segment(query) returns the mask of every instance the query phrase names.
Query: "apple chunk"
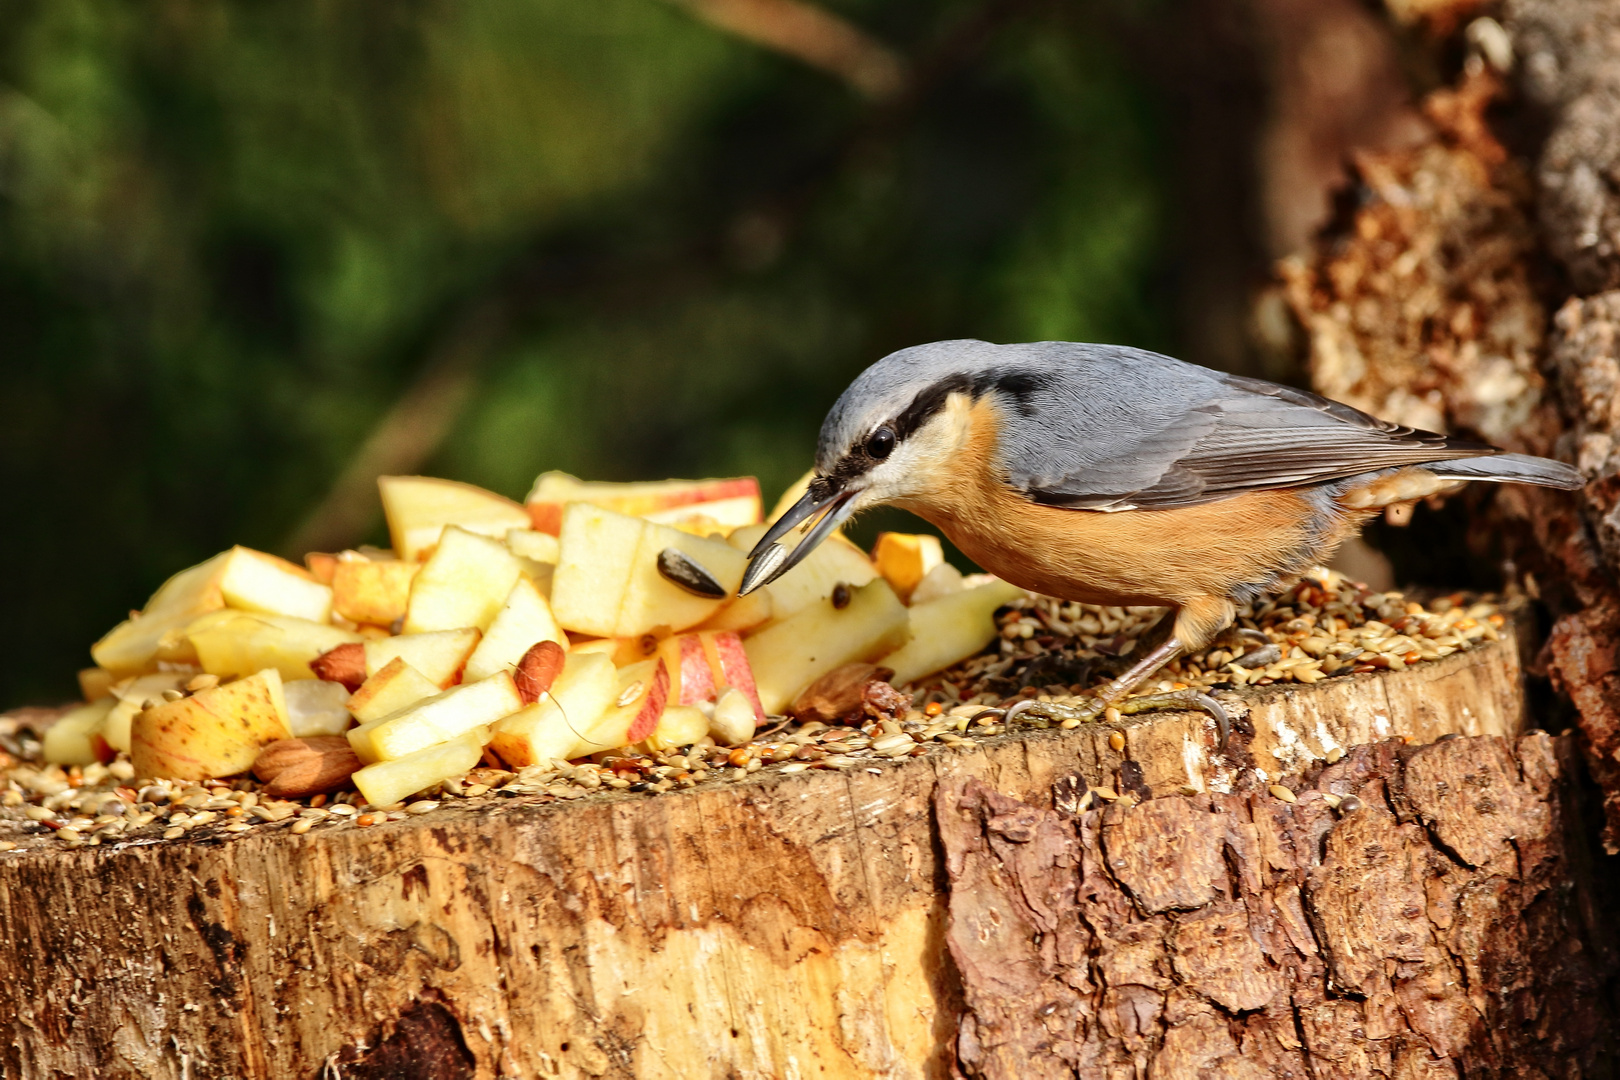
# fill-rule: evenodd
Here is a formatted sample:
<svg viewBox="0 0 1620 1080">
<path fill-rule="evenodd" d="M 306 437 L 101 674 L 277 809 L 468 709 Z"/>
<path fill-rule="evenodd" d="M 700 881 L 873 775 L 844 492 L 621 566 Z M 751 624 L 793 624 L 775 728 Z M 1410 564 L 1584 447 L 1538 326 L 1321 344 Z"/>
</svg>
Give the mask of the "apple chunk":
<svg viewBox="0 0 1620 1080">
<path fill-rule="evenodd" d="M 488 728 L 478 727 L 452 740 L 434 744 L 398 759 L 371 763 L 353 773 L 351 780 L 370 805 L 387 806 L 443 781 L 462 776 L 478 764 L 488 737 Z"/>
<path fill-rule="evenodd" d="M 756 713 L 756 719 L 763 720 L 764 712 L 759 706 L 758 693 L 745 649 L 738 635 L 732 632 L 705 631 L 678 635 L 664 640 L 658 649 L 671 678 L 669 701 L 671 705 L 693 705 L 716 700 L 727 690 L 736 689 L 750 702 Z"/>
<path fill-rule="evenodd" d="M 997 629 L 993 617 L 995 609 L 1026 596 L 1024 591 L 1006 582 L 998 580 L 913 605 L 911 609 L 912 638 L 899 649 L 881 658 L 880 664 L 893 670 L 892 685 L 901 686 L 975 655 L 996 637 Z"/>
<path fill-rule="evenodd" d="M 639 742 L 652 734 L 668 702 L 671 680 L 669 671 L 662 659 L 653 659 L 619 669 L 617 676 L 617 696 L 614 703 L 570 750 L 569 757 L 579 757 Z"/>
<path fill-rule="evenodd" d="M 90 764 L 100 759 L 100 736 L 102 725 L 116 703 L 116 698 L 106 697 L 89 704 L 79 706 L 56 720 L 44 733 L 42 752 L 45 762 L 66 766 Z"/>
<path fill-rule="evenodd" d="M 418 561 L 425 550 L 438 543 L 445 525 L 455 525 L 467 531 L 500 538 L 511 528 L 527 528 L 530 523 L 528 512 L 511 500 L 470 484 L 419 476 L 381 476 L 377 480 L 394 550 L 402 560 Z"/>
<path fill-rule="evenodd" d="M 309 663 L 320 655 L 338 646 L 363 640 L 360 635 L 340 628 L 295 617 L 226 610 L 203 616 L 186 630 L 204 672 L 225 677 L 246 675 L 268 667 L 275 667 L 285 680 L 315 678 Z"/>
<path fill-rule="evenodd" d="M 908 602 L 913 592 L 928 573 L 943 562 L 943 549 L 939 538 L 928 534 L 910 534 L 886 532 L 879 535 L 872 551 L 872 559 L 880 575 L 889 581 L 898 596 Z"/>
<path fill-rule="evenodd" d="M 502 607 L 521 574 L 521 565 L 501 542 L 448 525 L 435 551 L 412 580 L 403 628 L 406 634 L 469 627 L 485 630 Z"/>
<path fill-rule="evenodd" d="M 245 678 L 206 689 L 188 697 L 154 706 L 137 714 L 132 725 L 130 754 L 137 776 L 198 780 L 230 776 L 247 771 L 265 744 L 290 737 L 280 674 L 272 667 Z"/>
<path fill-rule="evenodd" d="M 334 566 L 332 576 L 333 607 L 337 614 L 356 623 L 387 627 L 405 616 L 413 578 L 422 566 L 417 563 L 400 560 L 372 560 L 357 556 L 338 560 Z"/>
<path fill-rule="evenodd" d="M 614 704 L 620 691 L 615 666 L 605 655 L 588 652 L 572 652 L 567 657 L 562 670 L 544 698 L 497 722 L 490 746 L 504 761 L 516 768 L 547 764 L 553 760 L 567 760 L 576 745 Z"/>
<path fill-rule="evenodd" d="M 237 545 L 229 551 L 222 566 L 219 586 L 226 605 L 239 610 L 264 614 L 296 617 L 319 623 L 328 621 L 332 608 L 332 588 L 315 580 L 308 570 L 272 555 Z"/>
<path fill-rule="evenodd" d="M 529 578 L 521 576 L 512 587 L 505 602 L 467 663 L 463 678 L 469 681 L 476 681 L 502 670 L 512 670 L 530 648 L 542 641 L 554 641 L 567 651 L 568 638 L 554 618 L 549 604 Z"/>
<path fill-rule="evenodd" d="M 759 632 L 743 643 L 765 712 L 779 715 L 800 691 L 822 675 L 846 663 L 874 659 L 902 645 L 909 633 L 908 613 L 885 580 L 877 578 L 852 592 L 848 604 L 840 609 L 829 599 L 817 602 Z"/>
<path fill-rule="evenodd" d="M 855 587 L 863 586 L 878 576 L 877 569 L 862 550 L 837 533 L 829 536 L 800 563 L 760 591 L 770 594 L 773 620 L 782 620 L 815 603 L 829 598 L 839 584 Z M 769 527 L 763 524 L 737 530 L 728 537 L 728 543 L 745 554 L 751 550 Z"/>
<path fill-rule="evenodd" d="M 294 738 L 340 735 L 351 725 L 351 715 L 346 707 L 351 694 L 340 684 L 318 680 L 296 680 L 284 684 L 283 693 L 287 709 L 288 729 Z"/>
<path fill-rule="evenodd" d="M 368 678 L 375 675 L 393 659 L 400 658 L 442 689 L 453 685 L 460 677 L 465 665 L 481 639 L 478 629 L 467 628 L 401 635 L 369 640 L 364 642 L 365 670 Z"/>
<path fill-rule="evenodd" d="M 370 677 L 347 699 L 347 710 L 361 725 L 377 720 L 440 693 L 442 687 L 422 674 L 397 655 Z"/>
<path fill-rule="evenodd" d="M 677 510 L 676 517 L 697 513 L 713 518 L 724 527 L 758 522 L 761 506 L 758 482 L 754 477 L 700 480 L 673 480 L 639 483 L 584 482 L 564 472 L 541 473 L 524 501 L 536 530 L 558 535 L 567 504 L 581 502 L 601 506 L 621 514 L 638 517 Z"/>
<path fill-rule="evenodd" d="M 388 760 L 399 758 L 433 744 L 455 738 L 475 728 L 491 724 L 522 709 L 524 705 L 510 674 L 501 672 L 486 679 L 456 687 L 375 722 L 369 734 L 370 748 L 379 759 Z"/>
<path fill-rule="evenodd" d="M 189 680 L 190 676 L 181 673 L 159 672 L 133 678 L 115 685 L 112 692 L 117 702 L 107 715 L 98 733 L 113 751 L 130 752 L 130 732 L 133 719 L 148 701 L 161 701 L 165 690 L 179 691 Z"/>
<path fill-rule="evenodd" d="M 568 630 L 605 637 L 637 637 L 661 627 L 679 631 L 703 621 L 721 607 L 723 599 L 696 595 L 666 579 L 658 568 L 659 553 L 672 547 L 707 571 L 725 595 L 734 594 L 746 563 L 745 555 L 722 541 L 697 537 L 669 526 L 657 525 L 585 503 L 573 503 L 563 513 L 559 562 L 552 583 L 551 605 L 559 623 Z"/>
</svg>

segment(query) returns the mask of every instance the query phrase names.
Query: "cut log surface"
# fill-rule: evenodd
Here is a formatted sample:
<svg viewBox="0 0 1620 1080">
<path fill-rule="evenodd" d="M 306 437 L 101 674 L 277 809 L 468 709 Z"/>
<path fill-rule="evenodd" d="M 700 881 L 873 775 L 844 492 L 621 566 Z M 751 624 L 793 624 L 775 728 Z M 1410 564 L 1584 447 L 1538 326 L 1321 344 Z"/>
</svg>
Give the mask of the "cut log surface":
<svg viewBox="0 0 1620 1080">
<path fill-rule="evenodd" d="M 560 804 L 484 797 L 369 829 L 340 824 L 297 835 L 278 825 L 235 835 L 195 828 L 182 840 L 0 855 L 0 1073 L 9 1078 L 949 1077 L 955 1069 L 986 1076 L 1451 1076 L 1457 1064 L 1483 1075 L 1588 1075 L 1609 1043 L 1615 954 L 1585 873 L 1566 740 L 1524 735 L 1517 651 L 1511 637 L 1432 663 L 1290 689 L 1249 690 L 1224 755 L 1202 714 L 1149 715 L 1125 726 L 1122 750 L 1103 725 L 1014 735 L 853 771 L 776 771 L 661 796 L 601 794 Z M 1357 794 L 1361 809 L 1334 811 L 1323 794 Z M 1286 777 L 1297 802 L 1272 794 Z"/>
</svg>

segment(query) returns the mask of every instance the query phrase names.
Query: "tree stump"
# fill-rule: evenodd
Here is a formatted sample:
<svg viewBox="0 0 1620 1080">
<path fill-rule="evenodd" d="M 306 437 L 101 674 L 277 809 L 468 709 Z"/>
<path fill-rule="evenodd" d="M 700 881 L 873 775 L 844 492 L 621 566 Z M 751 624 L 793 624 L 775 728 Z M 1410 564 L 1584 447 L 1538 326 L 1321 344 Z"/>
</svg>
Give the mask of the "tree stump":
<svg viewBox="0 0 1620 1080">
<path fill-rule="evenodd" d="M 553 805 L 486 796 L 401 822 L 293 833 L 272 824 L 239 835 L 197 828 L 180 840 L 0 855 L 0 1070 L 8 1077 L 946 1077 L 958 1068 L 982 1076 L 1421 1075 L 1445 1062 L 1536 1063 L 1555 1076 L 1606 1051 L 1615 951 L 1595 911 L 1565 740 L 1525 734 L 1516 644 L 1510 638 L 1405 670 L 1244 692 L 1231 747 L 1217 755 L 1203 714 L 1159 714 L 1125 726 L 1122 750 L 1100 725 L 1009 736 L 853 771 L 766 772 L 658 797 L 608 793 Z M 1362 809 L 1331 809 L 1325 793 L 1356 793 Z"/>
</svg>

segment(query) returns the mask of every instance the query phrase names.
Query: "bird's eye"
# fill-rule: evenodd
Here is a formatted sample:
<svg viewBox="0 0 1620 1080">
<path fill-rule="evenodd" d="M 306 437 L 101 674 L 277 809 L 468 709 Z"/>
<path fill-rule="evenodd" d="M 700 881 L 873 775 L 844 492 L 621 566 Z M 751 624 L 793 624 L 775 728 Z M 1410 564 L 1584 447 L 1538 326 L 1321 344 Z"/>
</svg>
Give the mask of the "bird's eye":
<svg viewBox="0 0 1620 1080">
<path fill-rule="evenodd" d="M 866 452 L 870 457 L 880 460 L 887 458 L 893 450 L 895 443 L 895 436 L 892 430 L 886 427 L 880 427 L 869 436 L 865 445 Z"/>
</svg>

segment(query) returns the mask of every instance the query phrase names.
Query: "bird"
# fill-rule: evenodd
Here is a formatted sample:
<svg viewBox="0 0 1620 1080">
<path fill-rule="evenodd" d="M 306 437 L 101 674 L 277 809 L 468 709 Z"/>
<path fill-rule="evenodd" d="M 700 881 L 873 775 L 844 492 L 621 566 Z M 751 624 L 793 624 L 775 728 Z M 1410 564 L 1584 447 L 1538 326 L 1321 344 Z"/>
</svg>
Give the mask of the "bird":
<svg viewBox="0 0 1620 1080">
<path fill-rule="evenodd" d="M 1110 706 L 1133 712 L 1192 703 L 1212 712 L 1224 745 L 1230 724 L 1218 703 L 1198 691 L 1125 699 L 1179 655 L 1200 651 L 1234 623 L 1238 606 L 1270 595 L 1329 558 L 1338 545 L 1384 508 L 1451 491 L 1470 481 L 1517 482 L 1562 489 L 1582 487 L 1580 471 L 1556 460 L 1508 452 L 1481 442 L 1387 422 L 1347 405 L 1291 386 L 1221 372 L 1134 347 L 1053 341 L 1005 344 L 965 339 L 919 345 L 890 353 L 864 370 L 833 403 L 820 429 L 814 471 L 804 495 L 774 522 L 750 552 L 738 595 L 745 595 L 787 572 L 855 513 L 884 504 L 904 508 L 934 525 L 980 567 L 1023 589 L 1069 602 L 1165 607 L 1167 634 L 1089 700 L 1058 711 L 1092 720 Z M 796 528 L 805 535 L 791 550 L 782 540 Z M 1051 714 L 1053 703 L 1022 704 Z"/>
</svg>

